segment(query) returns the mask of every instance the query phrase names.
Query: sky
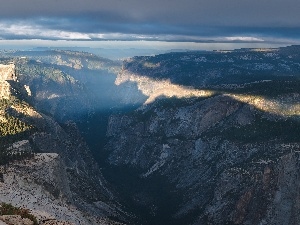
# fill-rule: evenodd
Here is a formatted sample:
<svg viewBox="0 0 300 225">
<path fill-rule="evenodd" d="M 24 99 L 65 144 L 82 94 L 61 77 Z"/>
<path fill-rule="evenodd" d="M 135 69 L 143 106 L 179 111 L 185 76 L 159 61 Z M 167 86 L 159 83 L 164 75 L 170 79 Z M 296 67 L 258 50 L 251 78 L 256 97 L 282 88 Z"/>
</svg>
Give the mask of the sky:
<svg viewBox="0 0 300 225">
<path fill-rule="evenodd" d="M 0 44 L 6 41 L 16 40 L 95 41 L 111 40 L 132 41 L 157 41 L 180 42 L 217 43 L 259 43 L 294 44 L 300 43 L 300 0 L 150 0 L 48 0 L 0 0 L 1 5 L 0 24 Z"/>
</svg>

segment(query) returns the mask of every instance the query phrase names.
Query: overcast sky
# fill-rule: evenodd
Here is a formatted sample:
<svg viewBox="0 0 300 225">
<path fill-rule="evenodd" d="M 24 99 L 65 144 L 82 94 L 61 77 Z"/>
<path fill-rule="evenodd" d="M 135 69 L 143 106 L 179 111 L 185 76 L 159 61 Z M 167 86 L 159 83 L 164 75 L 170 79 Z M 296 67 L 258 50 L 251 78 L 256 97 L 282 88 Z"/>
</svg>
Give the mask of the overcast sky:
<svg viewBox="0 0 300 225">
<path fill-rule="evenodd" d="M 0 24 L 0 39 L 6 40 L 23 39 L 68 40 L 154 40 L 177 41 L 223 42 L 268 42 L 297 43 L 300 39 L 300 0 L 146 0 L 28 0 L 0 0 L 1 5 Z"/>
</svg>

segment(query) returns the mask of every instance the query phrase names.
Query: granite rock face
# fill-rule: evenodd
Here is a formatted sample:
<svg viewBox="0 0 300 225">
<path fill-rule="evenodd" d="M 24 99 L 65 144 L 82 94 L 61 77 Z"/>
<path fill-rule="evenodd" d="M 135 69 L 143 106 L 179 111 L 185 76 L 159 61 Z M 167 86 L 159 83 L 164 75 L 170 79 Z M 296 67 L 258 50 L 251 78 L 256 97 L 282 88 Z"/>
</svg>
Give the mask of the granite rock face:
<svg viewBox="0 0 300 225">
<path fill-rule="evenodd" d="M 11 93 L 11 87 L 9 83 L 9 81 L 16 81 L 15 69 L 15 65 L 14 64 L 6 65 L 0 64 L 0 98 L 9 98 L 9 97 Z"/>
<path fill-rule="evenodd" d="M 299 71 L 299 45 L 285 48 L 273 49 L 244 49 L 229 51 L 172 53 L 153 56 L 136 57 L 126 60 L 116 80 L 116 85 L 128 81 L 135 82 L 142 93 L 148 97 L 143 106 L 134 112 L 117 114 L 110 117 L 107 130 L 108 142 L 106 146 L 109 165 L 119 171 L 116 175 L 133 176 L 140 187 L 119 184 L 121 188 L 128 187 L 125 195 L 129 195 L 132 208 L 137 211 L 142 208 L 141 217 L 146 218 L 143 224 L 299 224 L 298 188 L 299 190 L 298 164 L 300 144 Z M 130 192 L 131 188 L 136 190 L 137 194 Z"/>
<path fill-rule="evenodd" d="M 69 176 L 66 171 L 66 167 L 63 161 L 59 155 L 55 153 L 38 153 L 33 158 L 25 160 L 19 162 L 15 162 L 8 166 L 2 167 L 1 170 L 3 173 L 3 180 L 0 184 L 1 189 L 0 196 L 1 201 L 23 208 L 30 209 L 31 214 L 35 216 L 40 224 L 44 224 L 43 221 L 52 220 L 52 224 L 56 224 L 53 220 L 68 221 L 74 224 L 106 224 L 105 219 L 100 220 L 96 216 L 86 214 L 80 207 L 76 207 L 73 197 Z M 20 220 L 17 216 L 13 217 L 3 216 L 3 221 L 9 224 L 18 224 L 11 221 L 13 220 Z"/>
<path fill-rule="evenodd" d="M 136 175 L 146 182 L 158 176 L 163 177 L 168 181 L 174 199 L 181 199 L 175 210 L 171 214 L 170 224 L 182 223 L 191 224 L 296 224 L 298 220 L 297 212 L 298 184 L 298 173 L 299 143 L 297 134 L 290 133 L 290 137 L 286 133 L 294 126 L 299 126 L 298 120 L 262 111 L 259 107 L 238 100 L 230 95 L 225 94 L 203 99 L 173 99 L 171 104 L 168 100 L 157 101 L 129 114 L 111 116 L 107 133 L 110 139 L 106 147 L 110 154 L 108 161 L 112 166 L 135 168 L 140 172 Z M 288 214 L 289 222 L 285 219 Z M 155 203 L 151 202 L 146 207 Z"/>
<path fill-rule="evenodd" d="M 11 156 L 12 161 L 2 166 L 0 171 L 1 179 L 1 191 L 0 202 L 11 203 L 16 206 L 21 207 L 25 207 L 31 210 L 47 212 L 50 215 L 66 221 L 70 221 L 75 224 L 100 224 L 115 223 L 107 217 L 124 219 L 122 210 L 113 193 L 108 189 L 108 185 L 103 177 L 97 164 L 94 160 L 88 147 L 81 135 L 75 123 L 71 121 L 67 121 L 63 124 L 58 122 L 50 115 L 46 115 L 38 111 L 26 101 L 30 100 L 28 94 L 17 88 L 21 87 L 17 83 L 13 64 L 8 66 L 1 66 L 7 70 L 1 70 L 3 79 L 12 79 L 12 83 L 7 83 L 9 90 L 13 90 L 13 92 L 8 92 L 1 98 L 0 125 L 9 129 L 1 129 L 1 158 L 3 153 L 8 152 Z M 19 155 L 25 152 L 32 153 L 28 160 L 15 161 L 13 155 Z"/>
</svg>

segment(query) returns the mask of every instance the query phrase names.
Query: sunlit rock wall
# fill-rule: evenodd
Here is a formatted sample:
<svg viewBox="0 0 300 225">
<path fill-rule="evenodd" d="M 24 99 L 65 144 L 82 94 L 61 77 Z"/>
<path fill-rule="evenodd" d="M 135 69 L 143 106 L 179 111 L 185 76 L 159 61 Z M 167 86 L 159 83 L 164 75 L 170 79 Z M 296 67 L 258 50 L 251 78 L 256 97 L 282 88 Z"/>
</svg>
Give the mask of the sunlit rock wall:
<svg viewBox="0 0 300 225">
<path fill-rule="evenodd" d="M 11 87 L 8 81 L 15 81 L 17 80 L 15 72 L 15 66 L 14 64 L 6 65 L 0 64 L 0 98 L 9 98 L 11 91 L 10 92 Z"/>
</svg>

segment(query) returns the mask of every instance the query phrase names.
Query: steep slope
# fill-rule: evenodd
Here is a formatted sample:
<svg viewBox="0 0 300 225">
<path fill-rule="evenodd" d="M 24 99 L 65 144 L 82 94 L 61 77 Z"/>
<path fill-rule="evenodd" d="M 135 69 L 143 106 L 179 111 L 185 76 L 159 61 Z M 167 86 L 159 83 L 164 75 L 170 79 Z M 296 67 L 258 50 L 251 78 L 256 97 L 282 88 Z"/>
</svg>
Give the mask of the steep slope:
<svg viewBox="0 0 300 225">
<path fill-rule="evenodd" d="M 230 52 L 208 52 L 173 53 L 150 57 L 136 57 L 127 61 L 118 77 L 117 82 L 128 80 L 134 81 L 141 90 L 153 102 L 147 101 L 144 106 L 131 113 L 112 115 L 109 121 L 107 134 L 110 139 L 106 147 L 109 168 L 104 172 L 110 181 L 123 190 L 124 199 L 142 219 L 137 223 L 147 224 L 299 224 L 298 211 L 299 170 L 298 166 L 300 143 L 299 50 L 298 46 L 280 49 L 247 49 Z M 156 95 L 157 88 L 162 91 L 161 97 Z M 120 183 L 116 177 L 125 177 Z M 202 92 L 208 95 L 196 95 Z M 177 91 L 170 91 L 169 87 Z"/>
<path fill-rule="evenodd" d="M 174 99 L 175 104 L 171 105 L 168 101 L 158 101 L 144 109 L 128 115 L 111 117 L 108 130 L 108 134 L 111 138 L 107 148 L 112 151 L 109 158 L 110 164 L 121 167 L 137 168 L 135 176 L 140 177 L 140 182 L 146 182 L 154 177 L 165 177 L 170 185 L 174 200 L 182 199 L 169 213 L 167 221 L 159 221 L 159 223 L 179 224 L 190 222 L 201 224 L 211 223 L 216 224 L 232 223 L 236 224 L 245 223 L 257 224 L 267 217 L 267 212 L 274 206 L 271 202 L 280 200 L 275 198 L 281 182 L 281 167 L 285 165 L 285 160 L 297 159 L 300 147 L 299 140 L 299 123 L 290 118 L 277 117 L 261 111 L 248 104 L 242 103 L 228 96 L 223 95 L 203 100 L 195 100 L 191 103 Z M 152 224 L 155 217 L 163 217 L 159 203 L 155 197 L 144 205 L 137 200 L 133 199 L 135 206 L 154 207 L 153 218 L 149 218 L 148 224 Z M 151 194 L 151 190 L 140 190 L 141 200 Z M 296 163 L 293 168 L 288 169 L 297 171 Z"/>
<path fill-rule="evenodd" d="M 121 209 L 114 196 L 108 189 L 107 183 L 102 176 L 98 166 L 93 159 L 88 147 L 82 138 L 75 123 L 69 122 L 60 125 L 51 117 L 41 113 L 36 110 L 26 102 L 27 98 L 30 102 L 30 96 L 26 96 L 24 91 L 17 89 L 23 87 L 16 81 L 11 81 L 9 87 L 11 91 L 8 95 L 6 99 L 0 99 L 1 103 L 1 135 L 0 139 L 1 143 L 1 162 L 4 166 L 1 171 L 2 180 L 0 201 L 26 207 L 33 210 L 45 211 L 53 217 L 65 220 L 69 220 L 76 224 L 101 224 L 114 223 L 106 217 L 111 217 L 122 219 L 124 214 Z M 14 72 L 14 65 L 9 65 L 10 71 Z M 21 161 L 26 158 L 30 158 L 26 161 Z M 6 72 L 0 75 L 6 76 Z M 16 163 L 15 160 L 22 160 Z"/>
<path fill-rule="evenodd" d="M 33 215 L 45 214 L 44 220 L 51 219 L 57 219 L 72 222 L 75 224 L 90 224 L 89 219 L 96 223 L 95 218 L 89 216 L 66 203 L 72 201 L 72 195 L 69 186 L 69 180 L 65 170 L 65 166 L 57 154 L 53 153 L 37 153 L 33 158 L 14 163 L 4 169 L 3 181 L 1 184 L 1 193 L 0 198 L 2 202 L 10 203 L 17 206 L 31 209 Z"/>
<path fill-rule="evenodd" d="M 0 97 L 3 98 L 9 98 L 9 97 L 11 94 L 10 86 L 9 81 L 16 81 L 15 73 L 15 69 L 14 65 L 1 65 L 0 63 L 0 74 L 1 72 L 0 81 Z"/>
</svg>

